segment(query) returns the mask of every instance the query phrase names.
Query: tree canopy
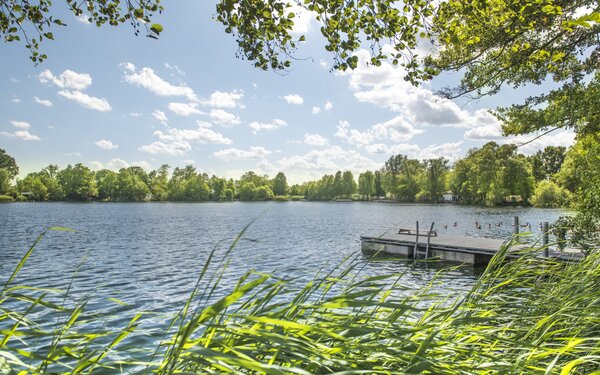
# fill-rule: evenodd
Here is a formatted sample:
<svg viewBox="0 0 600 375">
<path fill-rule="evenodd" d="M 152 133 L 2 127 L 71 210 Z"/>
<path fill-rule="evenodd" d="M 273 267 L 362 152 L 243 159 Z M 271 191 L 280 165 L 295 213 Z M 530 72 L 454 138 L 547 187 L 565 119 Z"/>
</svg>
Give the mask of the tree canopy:
<svg viewBox="0 0 600 375">
<path fill-rule="evenodd" d="M 40 63 L 48 57 L 40 51 L 40 43 L 47 39 L 54 40 L 53 28 L 67 25 L 64 20 L 55 16 L 57 5 L 50 0 L 40 0 L 33 2 L 22 0 L 18 1 L 0 1 L 0 34 L 5 42 L 21 42 L 30 52 L 30 59 L 35 63 Z M 137 36 L 143 28 L 147 36 L 156 38 L 164 28 L 159 24 L 151 23 L 151 19 L 154 13 L 161 12 L 163 8 L 160 4 L 160 0 L 128 0 L 124 1 L 118 0 L 66 0 L 69 11 L 78 17 L 85 17 L 90 22 L 99 27 L 106 25 L 116 26 L 127 22 L 131 24 Z"/>
</svg>

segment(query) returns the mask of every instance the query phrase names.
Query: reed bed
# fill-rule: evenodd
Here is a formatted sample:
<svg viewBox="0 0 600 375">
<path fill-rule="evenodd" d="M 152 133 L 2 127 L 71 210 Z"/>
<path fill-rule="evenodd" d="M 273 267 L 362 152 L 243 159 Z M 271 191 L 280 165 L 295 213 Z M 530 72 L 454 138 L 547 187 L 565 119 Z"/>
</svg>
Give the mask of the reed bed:
<svg viewBox="0 0 600 375">
<path fill-rule="evenodd" d="M 113 374 L 117 373 L 198 374 L 390 374 L 413 373 L 441 374 L 600 374 L 600 252 L 592 252 L 579 263 L 565 263 L 534 257 L 540 249 L 523 250 L 520 258 L 506 261 L 507 246 L 499 252 L 468 293 L 459 297 L 435 295 L 430 284 L 409 294 L 400 274 L 372 277 L 361 273 L 359 262 L 349 259 L 328 273 L 319 273 L 301 289 L 292 280 L 250 271 L 223 298 L 219 283 L 231 254 L 245 229 L 222 254 L 213 249 L 186 303 L 172 319 L 156 348 L 137 347 L 132 339 L 148 313 L 134 315 L 126 326 L 118 329 L 99 325 L 93 311 L 86 311 L 86 300 L 68 305 L 69 290 L 42 289 L 12 284 L 13 280 L 35 247 L 30 248 L 0 292 L 0 374 Z M 36 320 L 40 312 L 50 310 L 57 317 L 52 324 Z"/>
</svg>

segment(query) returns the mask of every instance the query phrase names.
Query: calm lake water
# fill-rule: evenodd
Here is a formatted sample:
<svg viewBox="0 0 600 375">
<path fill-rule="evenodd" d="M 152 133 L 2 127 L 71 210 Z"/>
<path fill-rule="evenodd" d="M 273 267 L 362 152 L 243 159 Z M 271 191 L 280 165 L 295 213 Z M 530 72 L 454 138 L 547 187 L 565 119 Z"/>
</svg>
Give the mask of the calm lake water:
<svg viewBox="0 0 600 375">
<path fill-rule="evenodd" d="M 380 234 L 389 227 L 413 227 L 417 218 L 424 226 L 434 220 L 439 233 L 506 238 L 512 231 L 512 216 L 519 215 L 522 223 L 530 222 L 535 233 L 541 221 L 553 222 L 564 211 L 532 208 L 483 208 L 446 205 L 407 205 L 376 203 L 344 203 L 278 202 L 250 203 L 235 202 L 231 203 L 147 203 L 143 204 L 127 203 L 24 203 L 0 205 L 0 282 L 4 283 L 36 237 L 49 226 L 73 227 L 77 232 L 50 232 L 39 244 L 15 282 L 32 286 L 66 288 L 73 279 L 71 295 L 75 298 L 91 298 L 88 308 L 111 317 L 109 324 L 123 327 L 136 311 L 152 311 L 164 314 L 162 318 L 151 319 L 145 323 L 147 331 L 160 331 L 168 321 L 165 317 L 175 312 L 186 300 L 209 253 L 216 245 L 223 252 L 245 225 L 253 222 L 235 250 L 222 284 L 223 290 L 230 289 L 248 269 L 294 278 L 299 285 L 312 278 L 320 268 L 330 269 L 360 249 L 360 235 Z M 359 256 L 365 275 L 403 272 L 406 285 L 418 288 L 428 283 L 439 269 L 431 266 L 417 266 L 405 261 L 386 261 L 370 262 Z M 467 290 L 476 278 L 477 270 L 466 267 L 446 272 L 437 288 L 440 293 L 452 296 Z M 129 305 L 123 306 L 110 302 L 108 297 L 115 297 Z M 475 229 L 476 220 L 483 224 L 482 230 Z"/>
</svg>

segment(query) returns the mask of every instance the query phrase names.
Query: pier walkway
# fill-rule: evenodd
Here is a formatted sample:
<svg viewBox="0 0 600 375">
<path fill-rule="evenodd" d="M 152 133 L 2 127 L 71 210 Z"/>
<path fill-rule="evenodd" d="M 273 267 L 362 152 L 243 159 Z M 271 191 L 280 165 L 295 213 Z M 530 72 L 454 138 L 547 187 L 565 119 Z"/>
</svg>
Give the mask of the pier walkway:
<svg viewBox="0 0 600 375">
<path fill-rule="evenodd" d="M 395 255 L 410 258 L 432 258 L 476 265 L 486 265 L 505 243 L 506 241 L 500 239 L 471 237 L 463 237 L 444 235 L 438 235 L 435 231 L 418 233 L 414 230 L 405 229 L 387 231 L 379 236 L 361 236 L 361 248 L 364 253 L 371 254 Z M 545 253 L 541 250 L 539 256 L 549 256 L 564 261 L 576 261 L 583 256 L 580 252 L 574 249 L 568 249 L 563 252 L 550 249 Z M 508 258 L 518 256 L 517 251 L 528 246 L 523 244 L 512 245 Z"/>
</svg>

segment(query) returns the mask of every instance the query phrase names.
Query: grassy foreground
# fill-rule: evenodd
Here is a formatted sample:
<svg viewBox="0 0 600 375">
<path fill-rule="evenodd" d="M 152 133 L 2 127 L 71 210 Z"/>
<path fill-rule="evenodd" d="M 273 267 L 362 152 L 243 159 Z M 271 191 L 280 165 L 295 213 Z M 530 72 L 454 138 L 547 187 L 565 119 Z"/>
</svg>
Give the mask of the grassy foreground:
<svg viewBox="0 0 600 375">
<path fill-rule="evenodd" d="M 460 298 L 435 295 L 428 286 L 408 296 L 399 274 L 374 277 L 362 276 L 357 263 L 350 260 L 327 274 L 319 274 L 303 288 L 292 287 L 289 280 L 250 271 L 220 300 L 214 297 L 220 290 L 219 281 L 230 253 L 242 235 L 243 231 L 224 254 L 211 253 L 187 302 L 172 320 L 158 347 L 137 347 L 131 338 L 149 315 L 143 313 L 133 316 L 127 325 L 117 330 L 98 323 L 93 311 L 86 311 L 86 301 L 69 306 L 69 290 L 42 289 L 13 284 L 13 280 L 43 235 L 30 248 L 0 291 L 0 374 L 89 373 L 99 374 L 132 373 L 187 374 L 236 373 L 287 374 L 390 374 L 411 373 L 456 374 L 600 374 L 600 252 L 593 252 L 579 264 L 566 264 L 544 259 L 534 259 L 525 251 L 522 258 L 504 262 L 505 250 L 499 253 L 469 292 Z M 48 311 L 57 316 L 56 324 L 48 324 L 38 318 Z"/>
</svg>

